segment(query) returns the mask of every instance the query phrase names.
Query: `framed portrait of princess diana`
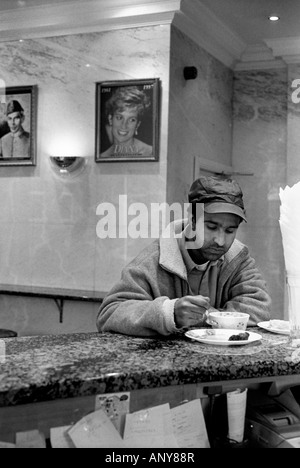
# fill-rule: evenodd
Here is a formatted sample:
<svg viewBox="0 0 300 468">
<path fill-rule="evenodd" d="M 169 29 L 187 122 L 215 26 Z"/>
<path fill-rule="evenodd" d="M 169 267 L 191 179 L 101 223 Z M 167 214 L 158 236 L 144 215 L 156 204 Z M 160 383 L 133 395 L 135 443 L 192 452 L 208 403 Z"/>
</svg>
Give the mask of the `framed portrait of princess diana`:
<svg viewBox="0 0 300 468">
<path fill-rule="evenodd" d="M 159 90 L 160 82 L 158 78 L 146 79 L 120 81 L 102 82 L 96 83 L 96 151 L 95 158 L 96 162 L 111 162 L 128 161 L 132 162 L 143 161 L 158 161 L 159 155 L 158 135 L 159 131 Z"/>
</svg>

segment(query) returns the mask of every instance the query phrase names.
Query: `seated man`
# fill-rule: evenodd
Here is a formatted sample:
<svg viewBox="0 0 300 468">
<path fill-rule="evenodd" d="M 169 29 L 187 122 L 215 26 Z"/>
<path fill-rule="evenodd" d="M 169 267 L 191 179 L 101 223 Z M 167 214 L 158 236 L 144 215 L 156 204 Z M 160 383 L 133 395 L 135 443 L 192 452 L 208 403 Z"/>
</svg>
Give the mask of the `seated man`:
<svg viewBox="0 0 300 468">
<path fill-rule="evenodd" d="M 192 184 L 189 193 L 190 210 L 188 219 L 172 222 L 171 235 L 163 235 L 149 245 L 124 269 L 120 280 L 106 296 L 100 308 L 97 320 L 98 331 L 110 331 L 139 336 L 169 335 L 185 331 L 190 328 L 206 326 L 207 313 L 214 309 L 244 312 L 250 315 L 248 326 L 253 326 L 261 321 L 270 320 L 269 312 L 271 301 L 266 289 L 266 285 L 246 246 L 236 239 L 237 230 L 241 222 L 246 220 L 242 190 L 236 181 L 214 177 L 201 177 Z"/>
</svg>

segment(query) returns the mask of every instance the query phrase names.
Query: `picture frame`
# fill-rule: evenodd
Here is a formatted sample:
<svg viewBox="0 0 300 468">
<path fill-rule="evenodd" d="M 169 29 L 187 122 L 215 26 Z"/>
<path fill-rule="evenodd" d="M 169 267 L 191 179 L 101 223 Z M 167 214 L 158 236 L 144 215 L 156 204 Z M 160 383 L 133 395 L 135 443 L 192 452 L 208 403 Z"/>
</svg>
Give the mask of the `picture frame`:
<svg viewBox="0 0 300 468">
<path fill-rule="evenodd" d="M 159 114 L 160 82 L 158 78 L 146 79 L 98 82 L 96 84 L 96 125 L 95 162 L 118 162 L 159 161 Z"/>
<path fill-rule="evenodd" d="M 36 166 L 36 140 L 37 118 L 37 84 L 30 86 L 24 86 L 8 87 L 0 89 L 0 166 Z"/>
</svg>

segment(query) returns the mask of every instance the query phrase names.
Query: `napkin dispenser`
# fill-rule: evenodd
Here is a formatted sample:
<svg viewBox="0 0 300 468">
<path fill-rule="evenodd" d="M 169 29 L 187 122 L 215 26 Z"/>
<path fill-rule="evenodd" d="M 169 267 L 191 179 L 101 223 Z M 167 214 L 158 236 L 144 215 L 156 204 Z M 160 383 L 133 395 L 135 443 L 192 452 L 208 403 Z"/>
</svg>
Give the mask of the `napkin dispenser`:
<svg viewBox="0 0 300 468">
<path fill-rule="evenodd" d="M 296 446 L 292 444 L 292 439 L 300 438 L 300 407 L 298 403 L 291 392 L 286 392 L 286 398 L 281 398 L 279 402 L 277 397 L 268 396 L 255 391 L 248 394 L 247 410 L 245 422 L 245 436 L 251 441 L 251 445 L 262 448 L 293 448 Z"/>
</svg>

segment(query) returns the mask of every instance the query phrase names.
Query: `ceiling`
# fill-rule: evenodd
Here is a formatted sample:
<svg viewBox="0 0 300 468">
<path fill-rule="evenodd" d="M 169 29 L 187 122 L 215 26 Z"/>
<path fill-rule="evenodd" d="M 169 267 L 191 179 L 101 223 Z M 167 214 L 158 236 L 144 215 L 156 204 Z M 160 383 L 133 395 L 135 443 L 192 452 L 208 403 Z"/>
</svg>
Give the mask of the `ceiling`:
<svg viewBox="0 0 300 468">
<path fill-rule="evenodd" d="M 230 68 L 280 67 L 289 62 L 300 62 L 300 0 L 51 0 L 0 0 L 0 40 L 3 41 L 70 33 L 96 31 L 129 27 L 171 23 L 178 27 Z M 270 22 L 267 17 L 272 14 L 276 14 L 281 18 L 277 23 Z"/>
<path fill-rule="evenodd" d="M 200 2 L 208 8 L 223 22 L 240 37 L 247 45 L 260 43 L 265 39 L 284 38 L 298 36 L 300 35 L 300 0 L 200 0 Z M 270 22 L 267 17 L 273 14 L 275 14 L 281 18 L 278 22 Z"/>
</svg>

